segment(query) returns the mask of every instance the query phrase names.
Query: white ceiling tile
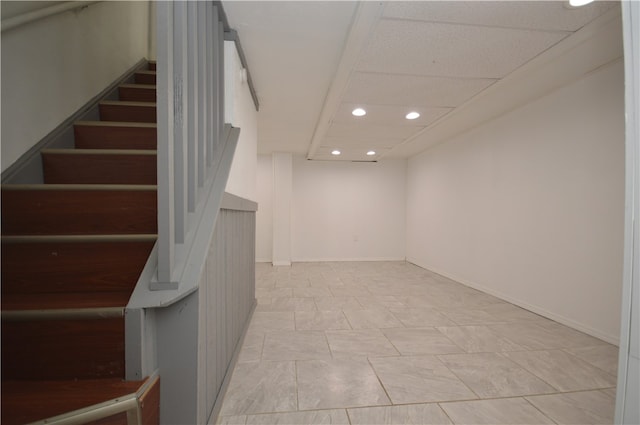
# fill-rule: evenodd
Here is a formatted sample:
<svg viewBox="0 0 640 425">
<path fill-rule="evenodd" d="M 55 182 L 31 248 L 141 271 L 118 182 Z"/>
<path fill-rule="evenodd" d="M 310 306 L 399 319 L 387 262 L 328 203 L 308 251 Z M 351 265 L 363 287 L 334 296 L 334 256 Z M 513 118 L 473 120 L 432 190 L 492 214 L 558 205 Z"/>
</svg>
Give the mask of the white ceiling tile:
<svg viewBox="0 0 640 425">
<path fill-rule="evenodd" d="M 356 72 L 352 76 L 343 98 L 343 102 L 386 105 L 437 107 L 454 107 L 458 106 L 495 82 L 495 79 L 464 79 L 391 74 L 383 74 Z"/>
<path fill-rule="evenodd" d="M 419 126 L 398 126 L 372 125 L 360 123 L 355 124 L 345 123 L 332 123 L 327 133 L 327 137 L 334 137 L 360 139 L 365 139 L 370 138 L 374 139 L 378 138 L 387 139 L 404 139 L 418 132 L 425 127 Z"/>
<path fill-rule="evenodd" d="M 405 126 L 426 126 L 433 122 L 440 117 L 453 109 L 451 108 L 446 108 L 415 106 L 378 105 L 365 103 L 342 103 L 333 119 L 333 123 L 358 123 L 380 125 Z M 352 111 L 359 107 L 364 108 L 367 112 L 366 116 L 359 117 L 352 116 Z M 420 117 L 413 120 L 406 120 L 405 115 L 412 111 L 420 113 Z"/>
<path fill-rule="evenodd" d="M 327 92 L 340 59 L 345 40 L 357 5 L 353 2 L 225 1 L 224 8 L 231 27 L 238 31 L 254 85 L 260 100 L 259 125 L 259 151 L 266 154 L 275 151 L 298 152 L 307 152 Z M 326 30 L 330 24 L 331 31 Z"/>
<path fill-rule="evenodd" d="M 386 4 L 383 16 L 389 18 L 395 18 L 436 22 L 460 23 L 511 28 L 568 31 L 575 31 L 594 19 L 609 9 L 620 3 L 616 1 L 598 1 L 580 8 L 568 8 L 565 1 L 393 1 Z"/>
<path fill-rule="evenodd" d="M 365 50 L 357 67 L 359 71 L 453 77 L 501 78 L 566 37 L 570 33 L 508 29 L 489 27 L 382 19 L 375 31 L 371 41 Z"/>
</svg>

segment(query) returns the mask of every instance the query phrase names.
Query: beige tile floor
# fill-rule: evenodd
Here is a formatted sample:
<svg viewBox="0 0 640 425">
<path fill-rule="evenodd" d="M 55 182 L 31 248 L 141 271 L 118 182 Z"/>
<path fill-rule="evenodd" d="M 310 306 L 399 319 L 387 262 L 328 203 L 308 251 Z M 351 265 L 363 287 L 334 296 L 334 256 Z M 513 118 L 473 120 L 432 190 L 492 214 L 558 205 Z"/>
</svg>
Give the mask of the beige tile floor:
<svg viewBox="0 0 640 425">
<path fill-rule="evenodd" d="M 410 264 L 402 262 L 340 263 L 298 263 L 290 267 L 274 267 L 264 264 L 257 264 L 256 294 L 258 302 L 221 408 L 218 424 L 606 424 L 613 422 L 617 361 L 617 347 Z"/>
</svg>

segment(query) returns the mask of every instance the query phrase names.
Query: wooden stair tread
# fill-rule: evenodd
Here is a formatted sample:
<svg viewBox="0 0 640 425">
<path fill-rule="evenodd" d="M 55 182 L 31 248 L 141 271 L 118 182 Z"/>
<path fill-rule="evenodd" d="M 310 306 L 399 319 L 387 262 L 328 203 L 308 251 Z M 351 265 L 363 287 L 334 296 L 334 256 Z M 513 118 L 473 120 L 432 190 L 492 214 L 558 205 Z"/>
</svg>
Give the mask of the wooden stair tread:
<svg viewBox="0 0 640 425">
<path fill-rule="evenodd" d="M 157 129 L 155 61 L 148 61 L 148 70 L 137 70 L 129 80 L 134 84 L 121 84 L 118 89 L 121 100 L 103 100 L 97 103 L 100 121 L 78 121 L 73 124 L 75 149 L 45 149 L 41 150 L 45 185 L 2 185 L 2 264 L 0 268 L 2 284 L 1 308 L 2 372 L 1 422 L 10 425 L 42 420 L 122 397 L 130 401 L 141 396 L 144 381 L 124 382 L 125 364 L 124 312 L 132 291 L 157 239 L 157 187 L 155 183 Z M 154 378 L 153 386 L 145 390 L 150 401 L 139 406 L 145 423 L 159 423 L 159 382 Z M 111 424 L 128 422 L 126 413 L 118 413 L 94 423 Z M 149 406 L 146 421 L 144 404 Z"/>
<path fill-rule="evenodd" d="M 37 243 L 111 243 L 134 242 L 154 242 L 157 238 L 157 234 L 126 234 L 124 235 L 113 234 L 109 235 L 3 235 L 1 238 L 2 244 Z"/>
<path fill-rule="evenodd" d="M 125 307 L 131 295 L 130 291 L 123 291 L 119 292 L 102 292 L 62 293 L 37 293 L 26 295 L 22 294 L 2 293 L 1 306 L 2 311 L 35 310 L 60 309 L 74 309 L 95 308 L 118 307 Z"/>
<path fill-rule="evenodd" d="M 129 235 L 114 235 L 110 237 L 102 235 L 88 235 L 66 236 L 53 235 L 49 236 L 2 236 L 2 255 L 1 274 L 3 294 L 10 293 L 30 294 L 35 293 L 69 293 L 86 292 L 89 288 L 96 292 L 123 292 L 132 291 L 153 248 L 156 239 L 156 235 Z"/>
<path fill-rule="evenodd" d="M 130 106 L 155 108 L 157 106 L 156 102 L 131 101 L 115 100 L 105 100 L 99 102 L 99 105 L 122 106 Z"/>
<path fill-rule="evenodd" d="M 125 101 L 131 101 L 154 102 L 156 101 L 156 85 L 148 84 L 123 84 L 118 87 L 118 91 L 119 99 Z"/>
<path fill-rule="evenodd" d="M 126 122 L 140 122 L 155 123 L 157 120 L 157 114 L 156 103 L 148 100 L 155 100 L 155 91 L 151 89 L 150 94 L 142 94 L 140 100 L 136 94 L 130 100 L 109 101 L 104 101 L 99 103 L 99 113 L 101 121 Z M 132 90 L 138 90 L 137 88 Z"/>
<path fill-rule="evenodd" d="M 126 122 L 120 121 L 77 121 L 73 124 L 76 126 L 95 127 L 116 127 L 153 128 L 157 128 L 157 124 L 155 123 Z"/>
<path fill-rule="evenodd" d="M 137 71 L 134 75 L 134 82 L 137 84 L 141 84 L 156 85 L 157 79 L 157 74 L 155 70 L 146 70 L 142 71 Z"/>
<path fill-rule="evenodd" d="M 155 185 L 157 181 L 157 154 L 155 150 L 120 150 L 61 149 L 57 150 L 41 150 L 44 184 L 114 184 L 137 185 Z"/>
<path fill-rule="evenodd" d="M 152 90 L 156 90 L 156 85 L 142 84 L 129 83 L 125 83 L 118 86 L 121 88 L 130 88 L 139 89 Z"/>
<path fill-rule="evenodd" d="M 36 381 L 2 381 L 2 410 L 1 417 L 3 425 L 23 424 L 59 415 L 71 411 L 80 409 L 106 401 L 126 396 L 137 392 L 145 381 L 124 381 L 120 379 L 96 379 L 90 380 Z"/>
<path fill-rule="evenodd" d="M 75 187 L 68 188 L 63 185 L 28 185 L 23 188 L 8 188 L 2 187 L 1 196 L 3 206 L 2 211 L 2 234 L 7 235 L 62 235 L 111 234 L 157 234 L 157 192 L 155 187 L 135 186 L 130 189 L 124 188 L 109 188 L 87 185 L 68 185 Z"/>
<path fill-rule="evenodd" d="M 101 318 L 93 316 L 90 321 L 80 315 L 59 317 L 54 320 L 1 320 L 2 360 L 2 378 L 9 380 L 55 380 L 80 379 L 125 378 L 125 328 L 124 317 L 112 314 Z"/>
<path fill-rule="evenodd" d="M 157 143 L 157 124 L 152 122 L 106 121 L 77 121 L 74 125 L 75 148 L 94 149 L 156 149 Z"/>
<path fill-rule="evenodd" d="M 54 149 L 50 148 L 51 149 L 42 149 L 41 154 L 58 155 L 157 155 L 157 150 L 128 149 L 88 149 L 58 148 Z"/>
<path fill-rule="evenodd" d="M 3 191 L 78 191 L 157 191 L 157 185 L 134 185 L 112 184 L 37 184 L 3 184 L 0 186 Z"/>
</svg>

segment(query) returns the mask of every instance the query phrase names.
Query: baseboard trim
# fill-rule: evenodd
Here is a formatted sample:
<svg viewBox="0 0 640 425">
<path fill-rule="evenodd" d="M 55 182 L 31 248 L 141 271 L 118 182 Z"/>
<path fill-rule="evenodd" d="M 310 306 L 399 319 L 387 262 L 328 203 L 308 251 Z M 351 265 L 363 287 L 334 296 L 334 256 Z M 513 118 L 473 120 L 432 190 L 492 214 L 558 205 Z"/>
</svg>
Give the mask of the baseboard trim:
<svg viewBox="0 0 640 425">
<path fill-rule="evenodd" d="M 389 261 L 398 262 L 402 262 L 406 260 L 404 257 L 357 257 L 353 258 L 331 257 L 326 258 L 295 258 L 291 261 L 295 263 L 309 262 L 313 263 L 320 262 L 384 262 Z"/>
<path fill-rule="evenodd" d="M 567 326 L 614 345 L 619 346 L 619 336 L 614 336 L 603 333 L 598 330 L 569 318 L 552 312 L 544 308 L 513 297 L 472 281 L 457 276 L 448 272 L 421 262 L 414 258 L 408 257 L 407 262 L 460 283 L 471 288 L 475 289 L 496 297 L 547 318 Z"/>
</svg>

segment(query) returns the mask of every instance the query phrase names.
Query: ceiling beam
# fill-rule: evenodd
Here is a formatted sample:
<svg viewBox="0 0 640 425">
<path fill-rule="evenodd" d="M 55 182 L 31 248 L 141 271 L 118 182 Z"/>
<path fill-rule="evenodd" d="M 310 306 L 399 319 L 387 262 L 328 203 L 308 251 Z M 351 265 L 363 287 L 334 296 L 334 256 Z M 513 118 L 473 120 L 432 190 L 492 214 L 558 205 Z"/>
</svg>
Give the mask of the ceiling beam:
<svg viewBox="0 0 640 425">
<path fill-rule="evenodd" d="M 347 37 L 343 49 L 342 54 L 324 101 L 308 150 L 307 159 L 313 158 L 325 137 L 330 126 L 333 116 L 339 105 L 352 73 L 363 49 L 369 41 L 374 28 L 381 17 L 385 2 L 376 1 L 374 2 L 359 2 Z"/>
</svg>

